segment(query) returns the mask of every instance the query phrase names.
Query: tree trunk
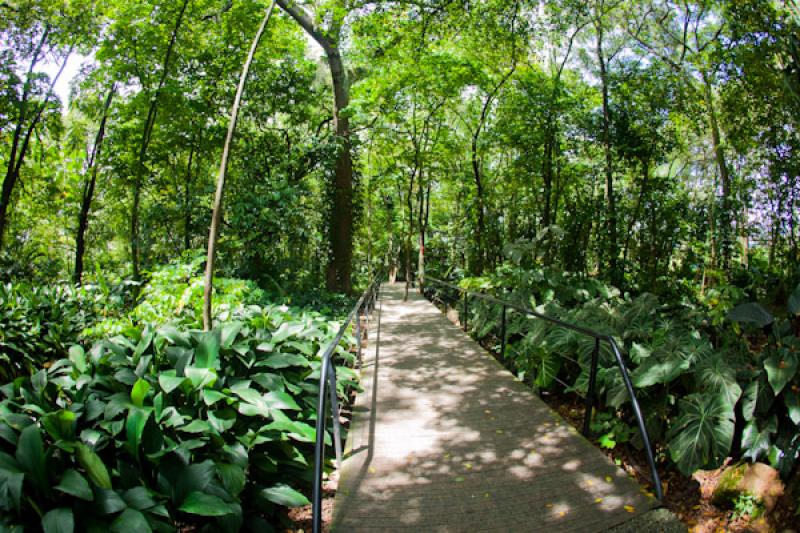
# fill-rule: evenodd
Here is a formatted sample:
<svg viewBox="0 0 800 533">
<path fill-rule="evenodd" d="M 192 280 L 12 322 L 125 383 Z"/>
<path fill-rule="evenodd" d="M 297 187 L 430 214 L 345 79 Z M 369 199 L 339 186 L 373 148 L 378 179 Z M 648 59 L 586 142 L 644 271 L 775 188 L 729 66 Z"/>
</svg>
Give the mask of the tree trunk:
<svg viewBox="0 0 800 533">
<path fill-rule="evenodd" d="M 222 219 L 222 205 L 226 172 L 241 101 L 249 71 L 255 53 L 275 6 L 275 0 L 272 1 L 254 37 L 247 57 L 242 70 L 230 116 L 228 129 L 224 146 L 218 175 L 209 236 L 204 282 L 203 305 L 203 326 L 205 331 L 212 329 L 212 314 L 213 278 L 216 246 Z"/>
<path fill-rule="evenodd" d="M 117 86 L 113 83 L 106 97 L 99 126 L 87 167 L 87 171 L 90 175 L 89 179 L 84 185 L 78 223 L 78 229 L 76 235 L 76 244 L 75 267 L 73 279 L 76 284 L 81 285 L 84 266 L 85 244 L 85 234 L 88 227 L 89 216 L 96 186 L 98 162 L 104 137 L 108 113 Z"/>
<path fill-rule="evenodd" d="M 351 274 L 353 223 L 352 178 L 353 173 L 349 121 L 349 117 L 342 112 L 349 105 L 349 86 L 338 43 L 340 27 L 336 26 L 328 31 L 322 30 L 307 12 L 293 0 L 277 0 L 278 5 L 292 17 L 325 51 L 331 75 L 334 97 L 334 111 L 333 115 L 334 131 L 341 147 L 335 166 L 335 173 L 329 233 L 331 241 L 332 256 L 326 270 L 326 284 L 329 290 L 346 293 L 351 292 Z"/>
<path fill-rule="evenodd" d="M 192 167 L 195 150 L 195 144 L 191 143 L 187 166 L 186 177 L 184 184 L 184 222 L 183 226 L 184 232 L 184 251 L 191 249 L 191 222 L 192 210 L 191 193 Z"/>
<path fill-rule="evenodd" d="M 731 182 L 723 147 L 721 143 L 721 139 L 717 116 L 714 104 L 711 83 L 704 71 L 702 75 L 705 92 L 705 96 L 712 141 L 712 145 L 719 174 L 722 191 L 721 211 L 719 215 L 719 227 L 721 238 L 721 255 L 723 268 L 728 268 L 730 261 L 732 249 L 732 221 Z"/>
<path fill-rule="evenodd" d="M 27 118 L 27 109 L 31 92 L 31 80 L 35 66 L 38 62 L 44 46 L 50 33 L 50 27 L 46 26 L 29 65 L 19 105 L 18 118 L 11 144 L 8 160 L 7 170 L 0 193 L 0 250 L 2 250 L 8 219 L 8 213 L 12 196 L 22 168 L 31 138 L 39 122 L 56 83 L 62 74 L 73 49 L 72 45 L 66 54 L 56 76 L 51 80 L 43 99 L 34 112 L 31 122 L 25 130 L 24 123 Z"/>
<path fill-rule="evenodd" d="M 189 0 L 184 0 L 175 23 L 167 48 L 159 82 L 154 93 L 151 98 L 140 144 L 133 183 L 133 198 L 130 223 L 131 255 L 133 274 L 134 279 L 138 279 L 140 275 L 140 262 L 141 244 L 139 240 L 139 215 L 144 176 L 147 171 L 145 161 L 156 119 L 159 98 L 168 74 L 170 64 L 178 34 Z"/>
<path fill-rule="evenodd" d="M 605 198 L 607 211 L 606 215 L 606 228 L 610 277 L 614 283 L 620 282 L 618 268 L 617 217 L 613 177 L 613 166 L 611 146 L 609 96 L 607 67 L 603 47 L 603 33 L 602 22 L 598 19 L 596 23 L 597 38 L 596 49 L 600 73 L 602 96 L 602 105 L 603 121 L 602 125 L 603 143 L 605 158 Z"/>
</svg>

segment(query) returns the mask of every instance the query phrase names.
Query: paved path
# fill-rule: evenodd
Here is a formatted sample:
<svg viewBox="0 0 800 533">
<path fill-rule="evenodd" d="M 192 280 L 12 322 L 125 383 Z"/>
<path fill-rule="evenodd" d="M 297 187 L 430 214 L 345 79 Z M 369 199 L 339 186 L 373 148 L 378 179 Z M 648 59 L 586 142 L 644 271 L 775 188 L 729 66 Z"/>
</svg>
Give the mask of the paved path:
<svg viewBox="0 0 800 533">
<path fill-rule="evenodd" d="M 379 330 L 371 332 L 370 349 L 365 352 L 362 376 L 364 391 L 357 397 L 335 504 L 332 530 L 337 531 L 460 531 L 603 531 L 648 511 L 657 502 L 641 493 L 640 487 L 457 327 L 450 323 L 433 305 L 414 292 L 404 303 L 400 284 L 382 286 Z"/>
</svg>

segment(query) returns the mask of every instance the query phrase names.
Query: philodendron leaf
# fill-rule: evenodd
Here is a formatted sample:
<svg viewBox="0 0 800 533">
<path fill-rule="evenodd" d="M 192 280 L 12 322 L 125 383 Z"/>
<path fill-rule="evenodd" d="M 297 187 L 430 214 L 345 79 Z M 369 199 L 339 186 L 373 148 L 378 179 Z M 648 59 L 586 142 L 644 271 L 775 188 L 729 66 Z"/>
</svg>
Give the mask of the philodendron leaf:
<svg viewBox="0 0 800 533">
<path fill-rule="evenodd" d="M 72 508 L 62 507 L 50 511 L 42 517 L 42 528 L 44 533 L 73 533 L 74 529 L 74 518 Z"/>
<path fill-rule="evenodd" d="M 199 491 L 192 491 L 184 500 L 179 509 L 184 512 L 202 516 L 224 516 L 236 512 L 236 507 L 227 503 L 220 498 L 216 496 Z"/>
<path fill-rule="evenodd" d="M 161 373 L 158 378 L 160 387 L 168 394 L 172 392 L 182 384 L 186 379 L 185 377 L 175 377 L 175 370 L 172 370 Z"/>
<path fill-rule="evenodd" d="M 789 298 L 788 303 L 788 309 L 789 313 L 793 315 L 797 315 L 800 311 L 800 285 L 798 285 L 793 292 Z"/>
<path fill-rule="evenodd" d="M 266 499 L 277 504 L 289 507 L 297 507 L 309 504 L 309 501 L 303 494 L 285 484 L 278 484 L 271 487 L 262 489 L 259 494 Z"/>
<path fill-rule="evenodd" d="M 110 489 L 112 487 L 109 474 L 101 458 L 93 451 L 84 444 L 76 444 L 76 455 L 80 464 L 86 471 L 89 478 L 94 484 L 103 489 Z"/>
<path fill-rule="evenodd" d="M 683 474 L 690 475 L 699 468 L 718 465 L 727 455 L 730 450 L 734 433 L 734 411 L 725 398 L 718 394 L 696 393 L 683 398 L 679 404 L 679 415 L 668 435 L 669 441 L 668 446 L 671 457 Z"/>
<path fill-rule="evenodd" d="M 49 484 L 46 470 L 44 449 L 40 431 L 38 427 L 34 424 L 25 428 L 20 435 L 16 452 L 16 460 L 22 468 L 30 477 L 30 479 L 39 490 L 43 492 L 49 492 Z"/>
<path fill-rule="evenodd" d="M 764 361 L 764 367 L 767 373 L 768 380 L 777 397 L 783 389 L 793 378 L 797 372 L 798 368 L 798 363 L 797 356 L 793 353 L 783 349 L 768 358 Z"/>
<path fill-rule="evenodd" d="M 93 493 L 87 480 L 79 473 L 73 469 L 69 469 L 65 471 L 60 483 L 55 488 L 55 489 L 78 498 L 89 501 L 93 500 Z"/>
<path fill-rule="evenodd" d="M 784 400 L 786 405 L 789 417 L 795 425 L 800 425 L 800 395 L 789 389 L 784 396 Z"/>
<path fill-rule="evenodd" d="M 777 430 L 777 418 L 773 415 L 765 426 L 759 429 L 758 420 L 752 420 L 744 429 L 742 436 L 742 448 L 744 451 L 743 457 L 756 462 L 760 457 L 768 452 L 772 443 L 772 436 Z"/>
<path fill-rule="evenodd" d="M 732 321 L 740 323 L 749 323 L 761 328 L 771 324 L 774 320 L 773 315 L 758 303 L 750 302 L 738 305 L 728 313 L 727 318 Z"/>
<path fill-rule="evenodd" d="M 145 379 L 139 378 L 134 385 L 130 393 L 132 404 L 138 407 L 143 407 L 145 398 L 147 394 L 150 389 L 150 385 Z"/>
<path fill-rule="evenodd" d="M 150 413 L 149 411 L 139 408 L 132 408 L 126 421 L 126 433 L 128 448 L 132 455 L 138 458 L 138 449 L 145 426 Z"/>
</svg>

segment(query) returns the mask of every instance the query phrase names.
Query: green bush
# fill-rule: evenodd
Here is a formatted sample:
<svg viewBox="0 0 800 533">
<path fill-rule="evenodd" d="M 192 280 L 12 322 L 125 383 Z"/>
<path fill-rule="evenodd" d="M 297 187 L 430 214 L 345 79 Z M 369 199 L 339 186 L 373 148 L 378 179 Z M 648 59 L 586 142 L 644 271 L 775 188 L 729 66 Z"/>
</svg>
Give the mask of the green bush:
<svg viewBox="0 0 800 533">
<path fill-rule="evenodd" d="M 210 333 L 170 325 L 126 329 L 124 335 L 95 341 L 87 352 L 81 346 L 70 347 L 69 356 L 27 377 L 20 377 L 0 388 L 0 523 L 6 530 L 43 528 L 45 532 L 83 530 L 175 531 L 178 526 L 210 531 L 267 530 L 283 507 L 306 504 L 313 453 L 315 409 L 320 364 L 318 356 L 339 326 L 318 314 L 277 306 L 248 306 L 231 311 L 230 319 Z M 344 367 L 338 369 L 340 393 L 355 383 L 355 373 Z M 340 360 L 352 360 L 352 355 L 341 346 L 337 350 Z"/>
<path fill-rule="evenodd" d="M 563 272 L 525 269 L 506 264 L 498 268 L 494 275 L 462 280 L 461 285 L 487 291 L 505 300 L 532 307 L 545 314 L 613 336 L 626 355 L 631 378 L 646 417 L 646 423 L 651 439 L 679 470 L 687 475 L 702 467 L 716 467 L 737 448 L 745 459 L 767 461 L 787 477 L 800 457 L 800 379 L 798 355 L 800 348 L 795 316 L 800 310 L 800 290 L 790 298 L 787 319 L 776 319 L 765 309 L 752 302 L 733 307 L 743 292 L 735 288 L 717 287 L 698 303 L 688 300 L 666 305 L 650 292 L 631 296 L 597 280 Z M 555 379 L 571 384 L 569 390 L 585 395 L 588 387 L 589 369 L 594 339 L 509 310 L 507 317 L 507 359 L 516 373 L 537 388 L 561 387 Z M 601 343 L 596 389 L 606 409 L 629 425 L 634 425 L 621 375 L 607 343 Z M 476 298 L 470 300 L 468 323 L 474 336 L 499 342 L 501 307 Z M 632 435 L 632 443 L 642 445 L 638 435 Z M 768 336 L 760 331 L 763 327 L 771 328 Z M 609 436 L 604 428 L 600 439 Z"/>
</svg>

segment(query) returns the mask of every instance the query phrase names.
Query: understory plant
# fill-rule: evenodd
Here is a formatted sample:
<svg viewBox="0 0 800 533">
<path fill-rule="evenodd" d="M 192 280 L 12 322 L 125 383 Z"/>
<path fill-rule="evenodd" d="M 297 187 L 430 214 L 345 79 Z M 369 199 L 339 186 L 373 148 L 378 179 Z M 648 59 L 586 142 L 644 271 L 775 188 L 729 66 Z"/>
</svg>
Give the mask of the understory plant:
<svg viewBox="0 0 800 533">
<path fill-rule="evenodd" d="M 280 307 L 247 306 L 210 333 L 173 325 L 128 327 L 123 334 L 70 348 L 68 356 L 28 376 L 19 377 L 0 388 L 0 529 L 15 531 L 43 529 L 46 533 L 68 531 L 173 531 L 188 527 L 205 531 L 271 530 L 284 507 L 306 504 L 310 478 L 320 362 L 318 356 L 339 326 L 318 314 Z M 339 395 L 355 384 L 355 374 L 346 367 L 339 367 Z M 349 337 L 337 349 L 338 361 L 352 361 L 352 356 L 344 347 L 353 342 Z"/>
<path fill-rule="evenodd" d="M 643 412 L 648 433 L 660 454 L 684 474 L 720 465 L 728 455 L 771 463 L 785 477 L 791 473 L 800 454 L 800 388 L 797 353 L 800 348 L 795 316 L 800 310 L 800 287 L 790 298 L 787 319 L 776 319 L 765 308 L 749 302 L 733 308 L 720 321 L 704 302 L 693 302 L 688 298 L 667 304 L 648 292 L 633 296 L 590 277 L 552 270 L 527 269 L 506 262 L 491 275 L 460 280 L 462 289 L 478 290 L 547 315 L 612 336 L 623 351 L 630 376 Z M 595 338 L 507 309 L 505 361 L 517 375 L 537 389 L 565 389 L 586 396 Z M 638 431 L 629 436 L 623 427 L 612 429 L 605 418 L 617 420 L 624 426 L 635 427 L 627 392 L 609 343 L 601 342 L 596 387 L 603 412 L 594 418 L 601 445 L 610 447 L 618 442 L 610 433 L 628 435 L 633 445 L 642 446 Z M 502 306 L 485 300 L 470 298 L 468 323 L 472 334 L 499 349 Z M 451 301 L 463 315 L 463 301 L 456 292 L 429 284 L 429 290 L 442 299 Z"/>
</svg>

